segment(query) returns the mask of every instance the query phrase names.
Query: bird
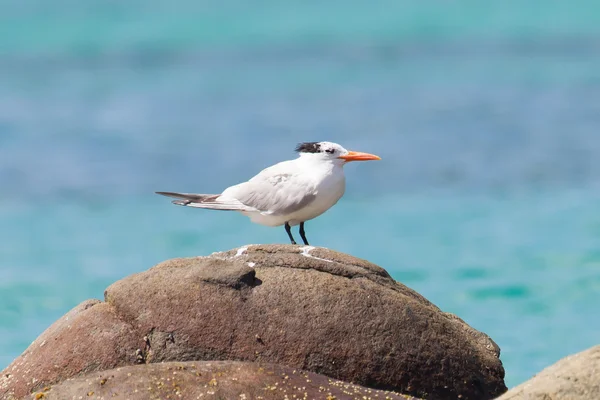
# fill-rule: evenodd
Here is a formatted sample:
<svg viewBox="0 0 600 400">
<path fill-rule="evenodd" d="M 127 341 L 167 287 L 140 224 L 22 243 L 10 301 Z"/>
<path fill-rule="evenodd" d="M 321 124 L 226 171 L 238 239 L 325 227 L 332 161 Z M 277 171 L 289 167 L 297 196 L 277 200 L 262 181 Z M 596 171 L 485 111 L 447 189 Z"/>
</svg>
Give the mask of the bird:
<svg viewBox="0 0 600 400">
<path fill-rule="evenodd" d="M 290 228 L 299 224 L 299 233 L 305 245 L 309 245 L 304 226 L 305 222 L 318 217 L 337 203 L 345 192 L 345 177 L 343 168 L 346 163 L 354 161 L 380 160 L 381 158 L 373 154 L 348 150 L 337 143 L 322 141 L 320 142 L 303 142 L 298 144 L 295 149 L 298 154 L 298 158 L 280 162 L 264 169 L 249 180 L 227 188 L 220 194 L 202 194 L 167 192 L 155 192 L 157 194 L 173 198 L 172 204 L 183 206 L 216 210 L 236 211 L 250 218 L 251 222 L 272 227 L 283 225 L 291 243 L 297 245 Z"/>
</svg>

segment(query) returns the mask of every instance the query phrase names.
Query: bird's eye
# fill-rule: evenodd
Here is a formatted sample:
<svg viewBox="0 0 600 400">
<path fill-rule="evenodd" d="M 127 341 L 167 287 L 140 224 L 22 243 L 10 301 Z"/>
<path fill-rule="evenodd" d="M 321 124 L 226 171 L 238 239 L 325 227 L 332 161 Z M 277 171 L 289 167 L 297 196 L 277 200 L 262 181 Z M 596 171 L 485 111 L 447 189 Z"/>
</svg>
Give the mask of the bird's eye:
<svg viewBox="0 0 600 400">
<path fill-rule="evenodd" d="M 327 149 L 324 151 L 330 154 L 332 154 L 336 151 L 333 149 Z"/>
</svg>

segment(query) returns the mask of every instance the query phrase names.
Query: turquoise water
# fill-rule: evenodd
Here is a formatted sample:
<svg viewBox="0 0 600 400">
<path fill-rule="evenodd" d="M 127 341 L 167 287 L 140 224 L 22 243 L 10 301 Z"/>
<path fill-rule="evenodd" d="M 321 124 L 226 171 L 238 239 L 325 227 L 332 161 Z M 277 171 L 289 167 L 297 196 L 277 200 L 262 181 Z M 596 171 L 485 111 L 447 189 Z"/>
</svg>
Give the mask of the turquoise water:
<svg viewBox="0 0 600 400">
<path fill-rule="evenodd" d="M 252 243 L 286 242 L 285 230 L 252 225 L 241 215 L 173 207 L 154 190 L 215 192 L 246 179 L 269 164 L 294 157 L 293 148 L 298 141 L 329 140 L 383 156 L 380 162 L 347 165 L 347 194 L 332 210 L 306 225 L 310 243 L 360 256 L 387 268 L 394 277 L 492 337 L 501 346 L 508 387 L 516 385 L 563 356 L 599 343 L 600 335 L 600 133 L 600 3 L 591 0 L 572 3 L 545 1 L 460 2 L 384 1 L 286 3 L 267 0 L 257 2 L 69 1 L 0 2 L 0 218 L 0 368 L 4 367 L 52 322 L 85 298 L 102 298 L 106 285 L 172 257 L 203 255 Z"/>
</svg>

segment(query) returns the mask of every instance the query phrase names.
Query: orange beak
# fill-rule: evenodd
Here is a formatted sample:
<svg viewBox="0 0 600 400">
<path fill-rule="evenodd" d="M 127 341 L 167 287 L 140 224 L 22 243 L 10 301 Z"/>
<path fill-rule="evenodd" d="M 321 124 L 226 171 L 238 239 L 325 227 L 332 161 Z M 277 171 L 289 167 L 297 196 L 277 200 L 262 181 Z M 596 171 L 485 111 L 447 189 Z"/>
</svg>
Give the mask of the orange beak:
<svg viewBox="0 0 600 400">
<path fill-rule="evenodd" d="M 376 160 L 380 160 L 382 159 L 378 156 L 372 154 L 360 152 L 353 151 L 349 151 L 348 154 L 337 157 L 348 162 L 351 161 L 361 161 Z"/>
</svg>

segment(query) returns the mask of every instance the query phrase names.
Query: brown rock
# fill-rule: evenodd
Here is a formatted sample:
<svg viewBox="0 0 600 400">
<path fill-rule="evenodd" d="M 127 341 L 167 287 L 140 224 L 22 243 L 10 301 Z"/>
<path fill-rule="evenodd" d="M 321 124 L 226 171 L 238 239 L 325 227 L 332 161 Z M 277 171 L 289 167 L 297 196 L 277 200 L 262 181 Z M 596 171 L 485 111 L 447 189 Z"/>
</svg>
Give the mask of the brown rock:
<svg viewBox="0 0 600 400">
<path fill-rule="evenodd" d="M 130 325 L 120 320 L 111 306 L 96 300 L 87 300 L 70 311 L 52 325 L 44 332 L 16 359 L 0 375 L 0 398 L 19 398 L 50 383 L 60 381 L 83 372 L 113 368 L 118 365 L 132 364 L 135 360 L 135 348 L 136 336 Z"/>
<path fill-rule="evenodd" d="M 503 395 L 497 400 L 514 400 L 518 399 L 539 400 L 600 400 L 600 344 L 582 352 L 564 358 L 546 368 L 529 380 L 520 385 L 515 387 Z"/>
<path fill-rule="evenodd" d="M 273 364 L 264 364 L 230 361 L 198 361 L 196 362 L 172 362 L 124 367 L 105 371 L 89 373 L 81 377 L 70 379 L 32 395 L 32 398 L 40 397 L 46 400 L 82 399 L 122 399 L 137 400 L 160 399 L 199 399 L 197 398 L 252 400 L 256 399 L 279 400 L 286 398 L 331 400 L 375 398 L 394 400 L 418 399 L 391 392 L 372 389 L 332 379 L 322 375 Z"/>
<path fill-rule="evenodd" d="M 431 399 L 490 399 L 505 392 L 503 367 L 499 359 L 499 348 L 489 337 L 471 328 L 457 317 L 443 312 L 414 291 L 394 281 L 382 268 L 360 259 L 325 249 L 287 245 L 255 245 L 205 257 L 171 260 L 112 284 L 105 292 L 106 303 L 95 304 L 90 310 L 100 307 L 104 316 L 96 318 L 96 326 L 82 311 L 80 319 L 88 325 L 72 330 L 51 328 L 3 373 L 13 374 L 8 378 L 0 377 L 0 395 L 13 393 L 18 397 L 82 372 L 95 371 L 141 362 L 216 360 L 234 360 L 276 363 L 375 388 L 391 390 Z M 65 345 L 42 353 L 37 345 L 42 338 Z"/>
</svg>

